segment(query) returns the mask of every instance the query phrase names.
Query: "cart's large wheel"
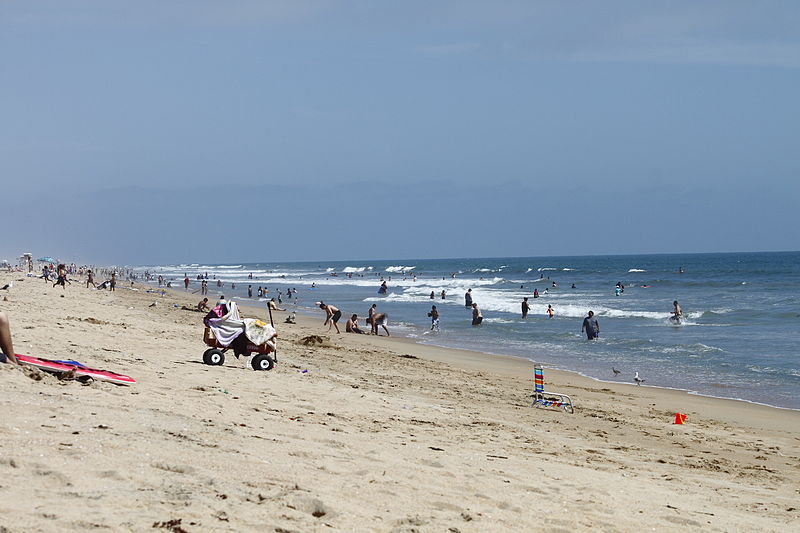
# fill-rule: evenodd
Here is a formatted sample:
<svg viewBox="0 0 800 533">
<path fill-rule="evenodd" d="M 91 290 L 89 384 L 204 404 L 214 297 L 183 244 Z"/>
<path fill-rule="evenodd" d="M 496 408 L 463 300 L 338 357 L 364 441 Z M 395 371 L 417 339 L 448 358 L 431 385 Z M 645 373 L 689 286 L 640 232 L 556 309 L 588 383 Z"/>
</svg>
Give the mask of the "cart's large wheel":
<svg viewBox="0 0 800 533">
<path fill-rule="evenodd" d="M 274 366 L 274 362 L 268 355 L 264 354 L 258 354 L 252 358 L 251 363 L 253 370 L 262 370 L 266 371 L 271 370 Z"/>
<path fill-rule="evenodd" d="M 215 349 L 210 349 L 205 351 L 203 355 L 203 359 L 204 363 L 210 365 L 215 366 L 219 366 L 224 364 L 225 357 L 222 351 Z"/>
</svg>

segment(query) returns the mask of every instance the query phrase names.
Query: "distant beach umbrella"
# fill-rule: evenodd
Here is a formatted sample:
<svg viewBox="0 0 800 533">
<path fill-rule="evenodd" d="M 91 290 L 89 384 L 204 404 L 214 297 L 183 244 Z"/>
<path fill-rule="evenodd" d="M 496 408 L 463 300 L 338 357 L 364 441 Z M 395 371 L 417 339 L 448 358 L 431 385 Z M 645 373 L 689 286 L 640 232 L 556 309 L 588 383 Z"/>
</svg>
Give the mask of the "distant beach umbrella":
<svg viewBox="0 0 800 533">
<path fill-rule="evenodd" d="M 43 257 L 36 260 L 39 261 L 46 262 L 50 262 L 53 263 L 57 260 L 49 256 L 45 256 L 47 257 Z"/>
</svg>

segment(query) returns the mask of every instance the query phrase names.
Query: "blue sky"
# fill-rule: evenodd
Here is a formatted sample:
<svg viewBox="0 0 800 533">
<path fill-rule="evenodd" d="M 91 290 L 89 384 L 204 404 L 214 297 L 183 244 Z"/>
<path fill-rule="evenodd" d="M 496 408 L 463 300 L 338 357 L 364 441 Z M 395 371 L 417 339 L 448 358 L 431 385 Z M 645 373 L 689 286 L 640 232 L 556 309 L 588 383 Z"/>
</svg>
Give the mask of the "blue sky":
<svg viewBox="0 0 800 533">
<path fill-rule="evenodd" d="M 0 260 L 25 252 L 100 263 L 209 262 L 786 250 L 800 250 L 796 229 L 800 189 L 800 161 L 797 157 L 800 81 L 800 4 L 793 2 L 578 2 L 187 1 L 0 1 L 0 173 L 8 231 L 0 243 Z"/>
</svg>

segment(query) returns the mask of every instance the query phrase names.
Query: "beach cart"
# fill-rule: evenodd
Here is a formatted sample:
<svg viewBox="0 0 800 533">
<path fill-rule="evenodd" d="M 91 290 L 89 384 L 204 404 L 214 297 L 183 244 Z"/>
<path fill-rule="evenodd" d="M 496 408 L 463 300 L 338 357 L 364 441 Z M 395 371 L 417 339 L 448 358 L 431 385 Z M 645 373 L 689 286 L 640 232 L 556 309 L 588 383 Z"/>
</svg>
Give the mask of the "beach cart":
<svg viewBox="0 0 800 533">
<path fill-rule="evenodd" d="M 225 352 L 233 348 L 237 358 L 241 355 L 248 356 L 255 354 L 250 362 L 251 365 L 254 370 L 271 370 L 274 366 L 277 359 L 277 353 L 273 357 L 269 356 L 276 351 L 269 343 L 265 343 L 257 345 L 244 338 L 240 344 L 236 346 L 232 344 L 226 347 L 220 344 L 215 337 L 210 327 L 206 326 L 204 330 L 203 341 L 209 348 L 203 354 L 203 362 L 208 365 L 217 366 L 223 365 L 225 360 Z"/>
</svg>

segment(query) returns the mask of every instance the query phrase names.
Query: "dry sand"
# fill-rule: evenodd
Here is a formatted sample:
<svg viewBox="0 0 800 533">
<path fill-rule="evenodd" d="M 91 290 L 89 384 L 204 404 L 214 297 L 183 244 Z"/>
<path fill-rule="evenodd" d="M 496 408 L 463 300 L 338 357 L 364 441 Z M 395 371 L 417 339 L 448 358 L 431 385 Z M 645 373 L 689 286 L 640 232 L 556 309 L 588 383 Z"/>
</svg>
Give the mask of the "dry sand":
<svg viewBox="0 0 800 533">
<path fill-rule="evenodd" d="M 67 357 L 136 377 L 138 383 L 130 388 L 97 382 L 86 385 L 11 365 L 0 365 L 2 421 L 0 425 L 0 531 L 265 531 L 485 532 L 490 531 L 797 531 L 800 513 L 800 413 L 652 388 L 601 383 L 568 373 L 546 370 L 547 387 L 573 395 L 576 413 L 530 408 L 531 363 L 518 359 L 422 346 L 402 339 L 326 333 L 320 320 L 302 319 L 298 325 L 279 324 L 279 363 L 274 371 L 257 373 L 231 355 L 222 368 L 202 365 L 202 314 L 176 309 L 173 304 L 196 304 L 198 296 L 174 293 L 165 297 L 120 288 L 115 292 L 86 290 L 77 282 L 63 290 L 36 279 L 2 273 L 0 286 L 13 279 L 15 285 L 0 306 L 11 318 L 16 352 L 45 357 Z M 687 425 L 672 425 L 676 410 L 688 414 Z M 306 345 L 301 340 L 319 334 L 325 343 Z"/>
</svg>

